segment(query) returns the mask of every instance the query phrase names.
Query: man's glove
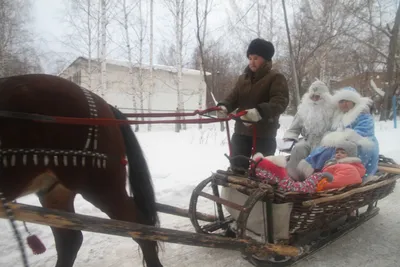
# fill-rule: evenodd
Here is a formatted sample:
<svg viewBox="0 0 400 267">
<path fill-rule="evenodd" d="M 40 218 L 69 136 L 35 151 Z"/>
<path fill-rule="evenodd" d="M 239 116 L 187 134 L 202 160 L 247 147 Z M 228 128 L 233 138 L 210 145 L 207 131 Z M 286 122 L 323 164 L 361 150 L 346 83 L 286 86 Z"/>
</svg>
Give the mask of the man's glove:
<svg viewBox="0 0 400 267">
<path fill-rule="evenodd" d="M 227 118 L 227 113 L 228 115 L 227 108 L 225 106 L 221 105 L 219 106 L 221 109 L 217 111 L 217 118 L 218 118 L 222 119 Z"/>
<path fill-rule="evenodd" d="M 252 108 L 254 109 L 247 109 L 247 114 L 240 117 L 241 119 L 246 121 L 257 122 L 262 119 L 261 115 L 259 113 L 256 108 Z M 253 124 L 249 123 L 243 122 L 245 126 L 249 126 Z"/>
</svg>

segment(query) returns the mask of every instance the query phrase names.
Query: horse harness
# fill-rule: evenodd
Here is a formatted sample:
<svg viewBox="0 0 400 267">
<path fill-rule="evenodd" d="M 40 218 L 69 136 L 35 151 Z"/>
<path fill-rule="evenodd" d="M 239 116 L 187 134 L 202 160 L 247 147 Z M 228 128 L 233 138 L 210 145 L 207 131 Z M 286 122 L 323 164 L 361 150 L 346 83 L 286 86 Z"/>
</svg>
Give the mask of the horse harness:
<svg viewBox="0 0 400 267">
<path fill-rule="evenodd" d="M 90 167 L 106 169 L 107 163 L 107 154 L 97 152 L 98 145 L 99 127 L 98 125 L 89 125 L 88 128 L 87 138 L 83 148 L 79 150 L 66 150 L 56 149 L 36 148 L 32 149 L 16 148 L 9 148 L 3 149 L 1 146 L 1 138 L 0 141 L 0 166 L 5 168 L 10 167 L 17 167 L 17 162 L 21 162 L 24 167 L 30 164 L 37 166 L 41 165 L 46 166 L 51 165 L 58 167 L 64 166 L 65 167 Z M 4 111 L 0 111 L 0 117 L 31 120 L 46 120 L 47 116 L 43 116 L 36 114 L 30 114 Z M 80 87 L 86 99 L 89 109 L 89 118 L 98 118 L 98 111 L 92 93 L 87 89 Z"/>
</svg>

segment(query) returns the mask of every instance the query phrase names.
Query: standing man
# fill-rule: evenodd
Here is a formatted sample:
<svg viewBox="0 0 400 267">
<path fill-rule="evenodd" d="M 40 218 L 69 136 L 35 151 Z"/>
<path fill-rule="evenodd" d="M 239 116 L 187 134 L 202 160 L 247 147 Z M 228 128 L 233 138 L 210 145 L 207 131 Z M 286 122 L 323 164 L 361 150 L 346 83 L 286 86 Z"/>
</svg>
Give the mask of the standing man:
<svg viewBox="0 0 400 267">
<path fill-rule="evenodd" d="M 256 38 L 249 44 L 246 55 L 248 60 L 248 65 L 243 74 L 239 76 L 238 80 L 235 86 L 225 99 L 217 104 L 222 108 L 218 113 L 218 117 L 225 117 L 230 113 L 238 109 L 238 111 L 246 110 L 248 113 L 240 118 L 244 120 L 254 122 L 254 124 L 237 121 L 232 138 L 232 156 L 240 155 L 251 157 L 251 153 L 253 133 L 252 127 L 256 127 L 256 152 L 260 152 L 265 156 L 274 154 L 276 150 L 276 138 L 280 115 L 284 112 L 289 102 L 289 93 L 287 81 L 284 75 L 276 70 L 272 69 L 272 57 L 274 56 L 275 50 L 272 43 L 263 39 Z M 247 169 L 249 165 L 247 160 L 238 160 L 231 163 L 235 169 Z"/>
</svg>

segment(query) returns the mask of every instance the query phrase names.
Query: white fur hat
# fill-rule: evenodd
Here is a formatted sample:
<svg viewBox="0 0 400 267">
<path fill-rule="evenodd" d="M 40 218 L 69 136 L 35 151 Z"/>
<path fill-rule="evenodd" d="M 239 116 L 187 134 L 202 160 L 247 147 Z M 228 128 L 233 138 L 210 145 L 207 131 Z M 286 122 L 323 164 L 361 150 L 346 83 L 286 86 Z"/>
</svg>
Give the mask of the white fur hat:
<svg viewBox="0 0 400 267">
<path fill-rule="evenodd" d="M 357 144 L 351 141 L 347 140 L 344 140 L 335 145 L 336 149 L 341 149 L 345 150 L 349 158 L 350 157 L 356 157 L 358 156 L 357 152 L 358 154 L 357 148 Z"/>
<path fill-rule="evenodd" d="M 281 167 L 285 168 L 287 163 L 286 157 L 282 155 L 275 155 L 267 156 L 265 157 L 262 153 L 258 152 L 251 158 L 256 161 L 261 158 L 264 158 L 270 161 L 276 165 L 280 167 Z"/>
<path fill-rule="evenodd" d="M 336 91 L 332 98 L 333 103 L 338 103 L 342 100 L 345 100 L 350 101 L 357 105 L 358 104 L 363 104 L 370 105 L 372 101 L 371 99 L 364 97 L 361 96 L 357 91 L 357 90 L 352 87 L 345 87 L 341 89 L 337 91 Z"/>
<path fill-rule="evenodd" d="M 317 79 L 317 80 L 313 82 L 310 86 L 308 90 L 309 95 L 315 95 L 330 94 L 329 89 L 325 83 Z"/>
</svg>

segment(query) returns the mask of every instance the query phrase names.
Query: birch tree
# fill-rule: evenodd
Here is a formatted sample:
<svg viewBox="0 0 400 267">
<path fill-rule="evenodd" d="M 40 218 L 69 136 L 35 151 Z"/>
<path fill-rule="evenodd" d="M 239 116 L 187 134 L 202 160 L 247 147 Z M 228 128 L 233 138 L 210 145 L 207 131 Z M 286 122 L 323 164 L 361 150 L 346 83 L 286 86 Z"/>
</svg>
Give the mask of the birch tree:
<svg viewBox="0 0 400 267">
<path fill-rule="evenodd" d="M 184 109 L 184 105 L 182 91 L 182 74 L 183 65 L 184 33 L 184 29 L 187 23 L 189 16 L 189 9 L 191 2 L 187 3 L 189 0 L 164 0 L 164 4 L 169 11 L 172 16 L 174 23 L 175 46 L 174 48 L 176 73 L 176 77 L 175 81 L 177 97 L 177 112 L 182 112 Z M 181 131 L 181 126 L 177 124 L 176 131 L 177 132 Z M 183 128 L 185 129 L 186 125 L 184 123 Z"/>
<path fill-rule="evenodd" d="M 99 1 L 89 0 L 71 0 L 64 2 L 66 13 L 64 21 L 66 23 L 67 29 L 64 39 L 63 44 L 76 51 L 77 55 L 87 57 L 88 63 L 86 67 L 86 71 L 82 73 L 82 76 L 86 76 L 88 79 L 88 84 L 82 84 L 87 88 L 97 93 L 101 92 L 100 88 L 94 88 L 93 81 L 93 76 L 100 71 L 96 59 L 96 50 L 100 51 L 96 45 L 97 41 L 99 13 L 100 10 L 98 5 Z"/>
<path fill-rule="evenodd" d="M 103 98 L 105 96 L 104 95 L 107 90 L 107 60 L 106 62 L 107 56 L 107 4 L 106 0 L 100 0 L 101 17 L 100 21 L 101 23 L 100 34 L 101 38 L 100 45 L 101 43 L 100 61 L 101 67 L 100 65 L 101 87 L 100 94 Z"/>
<path fill-rule="evenodd" d="M 145 90 L 144 82 L 145 80 L 143 74 L 143 57 L 145 34 L 145 29 L 146 27 L 144 18 L 143 13 L 142 0 L 138 0 L 139 10 L 139 24 L 138 22 L 139 28 L 138 33 L 137 33 L 139 45 L 139 54 L 138 62 L 139 68 L 138 75 L 139 95 L 140 103 L 140 107 L 142 114 L 144 111 L 144 106 L 145 94 L 144 90 Z M 142 120 L 144 119 L 143 117 Z"/>
<path fill-rule="evenodd" d="M 153 21 L 154 15 L 154 1 L 150 0 L 150 9 L 149 13 L 150 21 L 150 30 L 149 51 L 149 61 L 150 73 L 149 77 L 150 83 L 150 87 L 148 91 L 148 108 L 150 113 L 151 111 L 151 98 L 154 91 L 154 86 L 155 86 L 154 82 L 153 69 L 153 58 L 154 48 L 153 50 L 154 37 L 153 33 L 154 27 L 154 19 Z M 151 125 L 153 124 L 148 124 L 148 131 L 151 131 Z"/>
<path fill-rule="evenodd" d="M 29 28 L 31 22 L 30 18 L 31 6 L 31 1 L 2 0 L 0 3 L 0 77 L 13 75 L 30 73 L 36 71 L 40 71 L 40 63 L 37 51 L 33 46 L 33 34 Z"/>
<path fill-rule="evenodd" d="M 196 9 L 195 13 L 196 17 L 196 36 L 198 44 L 199 52 L 200 69 L 200 73 L 202 76 L 203 83 L 202 81 L 199 85 L 199 109 L 203 109 L 203 105 L 204 83 L 206 87 L 206 92 L 210 92 L 210 88 L 207 77 L 205 68 L 204 59 L 205 40 L 206 36 L 207 28 L 207 21 L 208 15 L 211 11 L 212 0 L 203 0 L 204 4 L 203 11 L 200 8 L 199 0 L 196 0 Z M 199 127 L 200 130 L 202 128 L 202 124 L 200 122 Z"/>
<path fill-rule="evenodd" d="M 132 15 L 131 14 L 133 10 L 134 12 L 135 6 L 129 6 L 126 0 L 122 0 L 121 4 L 122 6 L 122 10 L 123 20 L 119 21 L 121 26 L 123 27 L 126 46 L 126 52 L 128 60 L 129 68 L 129 75 L 128 73 L 129 79 L 128 90 L 132 96 L 132 102 L 133 108 L 136 112 L 137 108 L 137 100 L 136 102 L 137 91 L 135 87 L 134 63 L 133 61 L 132 50 L 132 42 L 130 36 L 130 30 L 129 32 L 130 26 L 129 19 Z M 135 131 L 137 132 L 139 129 L 139 125 L 135 123 Z"/>
<path fill-rule="evenodd" d="M 133 109 L 144 112 L 144 102 L 149 95 L 148 93 L 144 69 L 144 60 L 146 29 L 147 27 L 145 18 L 146 16 L 142 0 L 131 1 L 121 0 L 120 2 L 122 11 L 123 19 L 118 21 L 124 32 L 124 40 L 126 49 L 125 52 L 128 58 L 129 70 L 129 77 L 128 92 L 132 98 Z M 139 131 L 139 125 L 135 125 L 135 131 Z M 133 51 L 138 51 L 138 53 L 134 53 Z"/>
</svg>

